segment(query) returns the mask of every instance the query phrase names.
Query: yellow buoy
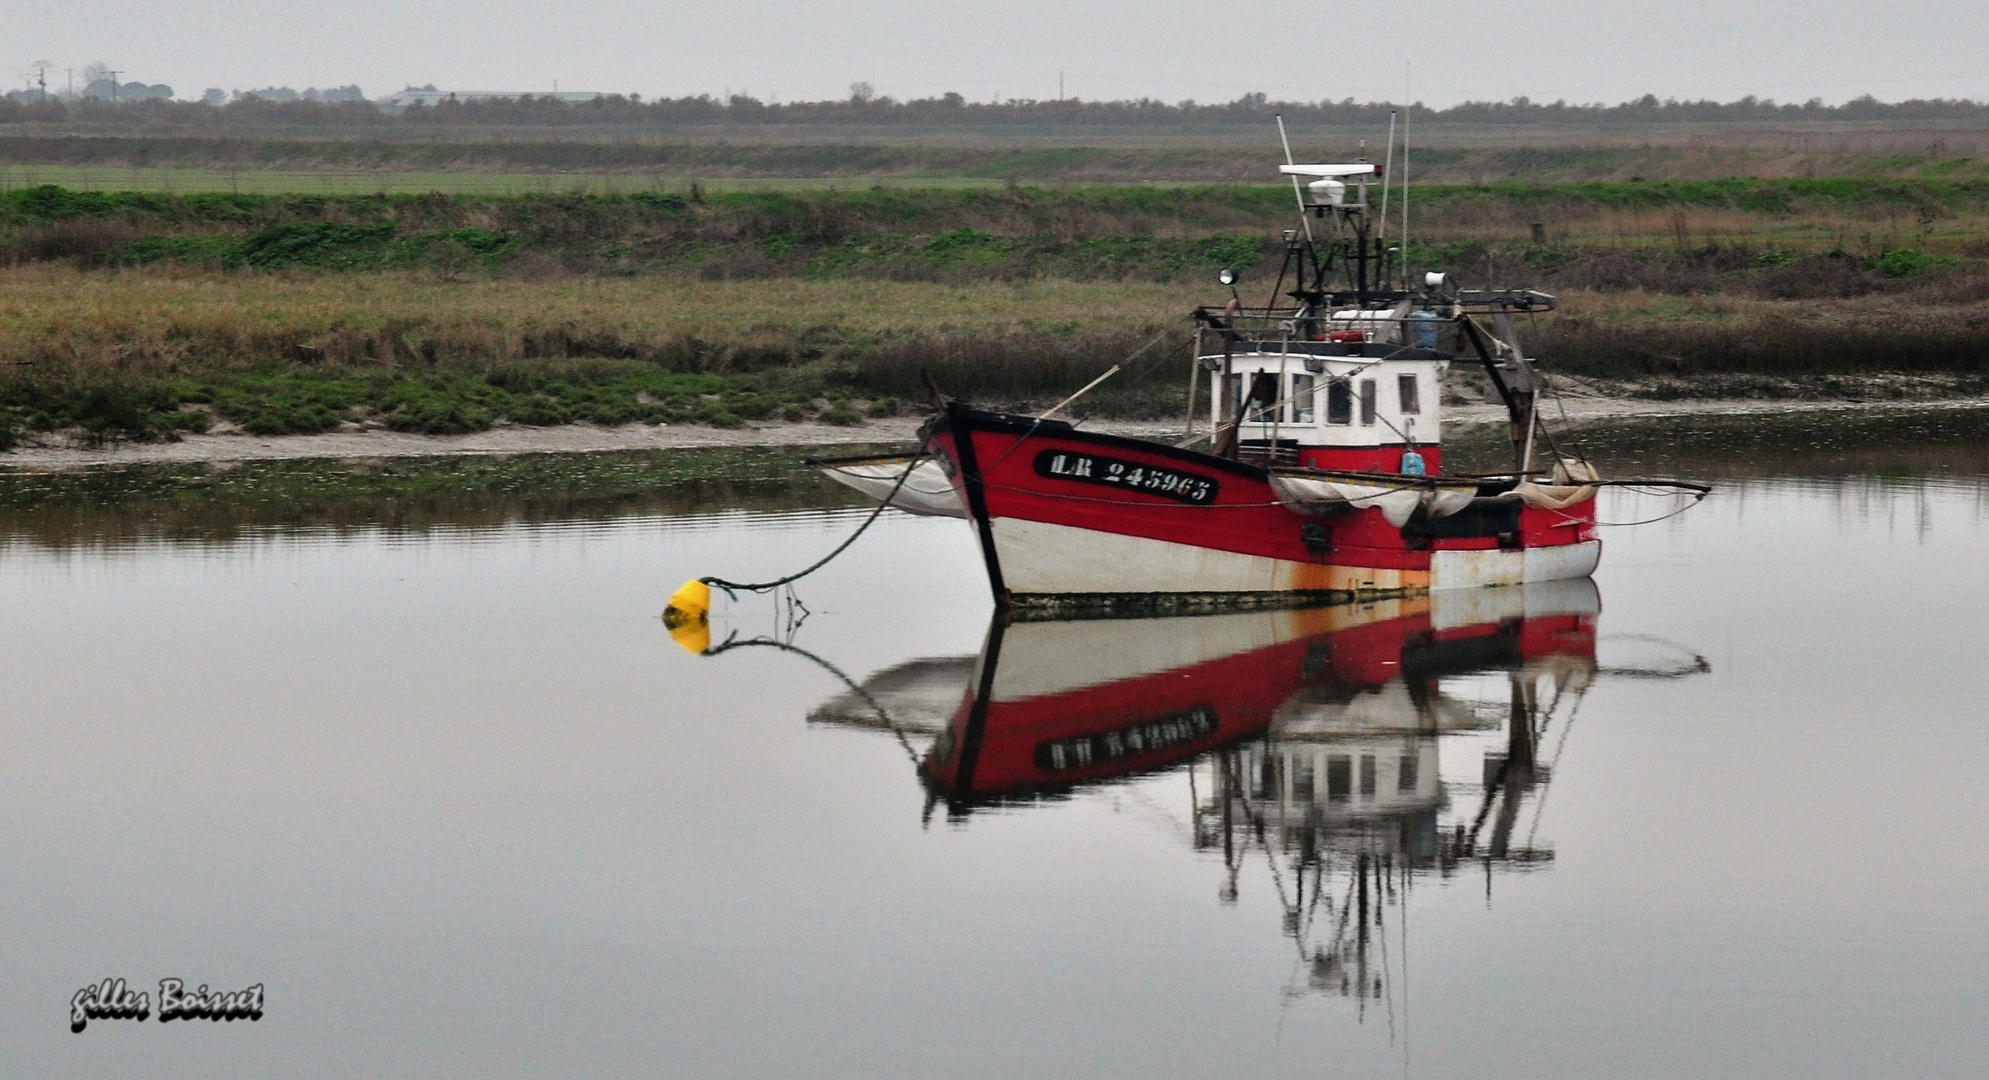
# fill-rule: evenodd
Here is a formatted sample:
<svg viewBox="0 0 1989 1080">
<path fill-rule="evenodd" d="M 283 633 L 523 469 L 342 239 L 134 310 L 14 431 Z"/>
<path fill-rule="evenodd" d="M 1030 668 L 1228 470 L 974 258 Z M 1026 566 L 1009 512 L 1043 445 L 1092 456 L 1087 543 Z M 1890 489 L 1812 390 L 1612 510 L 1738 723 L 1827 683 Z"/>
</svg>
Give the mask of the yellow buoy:
<svg viewBox="0 0 1989 1080">
<path fill-rule="evenodd" d="M 670 598 L 663 614 L 663 621 L 673 640 L 692 654 L 701 654 L 708 649 L 710 641 L 709 619 L 710 589 L 704 582 L 694 580 L 685 583 Z"/>
</svg>

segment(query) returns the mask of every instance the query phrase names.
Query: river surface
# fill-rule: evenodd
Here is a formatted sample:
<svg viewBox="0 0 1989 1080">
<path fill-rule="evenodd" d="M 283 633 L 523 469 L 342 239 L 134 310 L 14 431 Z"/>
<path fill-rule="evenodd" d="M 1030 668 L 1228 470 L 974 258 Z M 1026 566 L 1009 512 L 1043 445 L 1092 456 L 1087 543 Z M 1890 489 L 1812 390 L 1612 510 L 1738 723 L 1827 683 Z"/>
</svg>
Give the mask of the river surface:
<svg viewBox="0 0 1989 1080">
<path fill-rule="evenodd" d="M 865 520 L 864 508 L 803 472 L 548 509 L 502 493 L 431 502 L 428 514 L 189 496 L 38 497 L 0 521 L 0 908 L 8 912 L 0 1056 L 20 1076 L 853 1077 L 1965 1077 L 1989 1059 L 1989 487 L 1978 449 L 1906 442 L 1876 455 L 1702 453 L 1718 492 L 1683 515 L 1605 532 L 1603 567 L 1588 586 L 1310 612 L 1055 624 L 994 622 L 973 539 L 962 522 L 885 514 L 846 554 L 783 598 L 721 600 L 706 656 L 672 639 L 657 614 L 686 577 L 769 578 L 812 562 Z M 119 976 L 155 996 L 160 978 L 266 993 L 258 1022 L 96 1020 L 70 1032 L 77 989 Z M 1602 520 L 1633 522 L 1675 509 L 1669 497 L 1614 490 Z"/>
</svg>

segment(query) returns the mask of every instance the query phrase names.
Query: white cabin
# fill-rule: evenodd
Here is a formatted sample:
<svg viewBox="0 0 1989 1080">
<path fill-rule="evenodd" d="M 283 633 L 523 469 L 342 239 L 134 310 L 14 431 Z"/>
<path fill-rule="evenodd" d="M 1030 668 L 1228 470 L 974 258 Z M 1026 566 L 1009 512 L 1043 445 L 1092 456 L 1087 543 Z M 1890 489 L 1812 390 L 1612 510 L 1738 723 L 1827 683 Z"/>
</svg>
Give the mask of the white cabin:
<svg viewBox="0 0 1989 1080">
<path fill-rule="evenodd" d="M 1349 310 L 1325 318 L 1292 320 L 1300 332 L 1272 341 L 1236 341 L 1227 352 L 1202 353 L 1210 393 L 1209 420 L 1217 432 L 1236 421 L 1239 456 L 1319 468 L 1388 472 L 1402 471 L 1403 452 L 1413 447 L 1435 472 L 1433 454 L 1441 441 L 1441 389 L 1451 358 L 1436 348 L 1440 318 L 1435 313 Z"/>
</svg>

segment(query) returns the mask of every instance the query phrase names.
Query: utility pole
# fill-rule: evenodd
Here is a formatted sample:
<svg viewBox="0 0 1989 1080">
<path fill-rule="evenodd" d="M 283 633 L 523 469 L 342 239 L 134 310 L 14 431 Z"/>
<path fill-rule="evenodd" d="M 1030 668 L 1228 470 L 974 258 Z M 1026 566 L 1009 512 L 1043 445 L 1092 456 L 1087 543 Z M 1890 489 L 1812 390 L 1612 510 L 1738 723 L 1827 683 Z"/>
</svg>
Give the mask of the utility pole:
<svg viewBox="0 0 1989 1080">
<path fill-rule="evenodd" d="M 124 72 L 113 70 L 107 72 L 109 78 L 111 83 L 111 99 L 112 103 L 118 103 L 119 83 L 119 77 Z"/>
<path fill-rule="evenodd" d="M 45 104 L 47 100 L 46 77 L 46 70 L 53 65 L 47 60 L 39 60 L 32 65 L 36 70 L 40 102 Z"/>
<path fill-rule="evenodd" d="M 1059 87 L 1058 100 L 1060 104 L 1064 100 L 1065 92 L 1064 72 L 1060 69 L 1059 74 Z"/>
</svg>

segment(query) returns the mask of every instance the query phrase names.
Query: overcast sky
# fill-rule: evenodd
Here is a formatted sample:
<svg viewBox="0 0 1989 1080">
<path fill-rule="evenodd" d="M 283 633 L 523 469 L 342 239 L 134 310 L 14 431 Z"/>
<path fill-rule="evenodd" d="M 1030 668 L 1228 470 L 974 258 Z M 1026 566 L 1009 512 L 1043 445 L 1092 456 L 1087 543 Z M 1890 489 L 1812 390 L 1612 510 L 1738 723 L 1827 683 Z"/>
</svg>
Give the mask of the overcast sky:
<svg viewBox="0 0 1989 1080">
<path fill-rule="evenodd" d="M 37 59 L 53 61 L 52 86 L 67 68 L 103 60 L 132 80 L 169 84 L 184 98 L 206 89 L 357 84 L 376 97 L 410 83 L 455 89 L 636 91 L 646 96 L 736 92 L 782 101 L 845 96 L 858 79 L 900 99 L 957 91 L 973 99 L 1055 97 L 1059 70 L 1072 97 L 1222 101 L 1260 89 L 1278 99 L 1400 100 L 1406 63 L 1413 63 L 1413 96 L 1436 106 L 1474 98 L 1619 102 L 1640 95 L 1840 101 L 1866 92 L 1888 101 L 1914 97 L 1989 97 L 1989 3 L 1756 0 L 1631 3 L 1589 0 L 1412 0 L 1398 5 L 1267 2 L 1223 7 L 1170 0 L 1031 0 L 1008 3 L 944 3 L 933 0 L 732 0 L 706 4 L 624 0 L 342 0 L 332 3 L 291 0 L 0 0 L 1 70 L 14 79 Z M 1359 24 L 1344 17 L 1356 11 L 1393 17 Z"/>
</svg>

